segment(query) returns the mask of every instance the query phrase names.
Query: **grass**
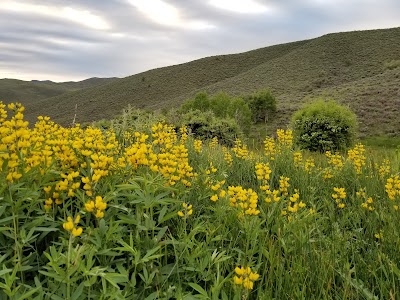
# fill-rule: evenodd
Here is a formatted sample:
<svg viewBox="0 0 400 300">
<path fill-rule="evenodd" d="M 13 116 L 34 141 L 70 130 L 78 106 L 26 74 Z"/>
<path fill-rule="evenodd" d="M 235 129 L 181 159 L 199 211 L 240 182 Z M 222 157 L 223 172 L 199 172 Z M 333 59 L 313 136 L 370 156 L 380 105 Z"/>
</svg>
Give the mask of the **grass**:
<svg viewBox="0 0 400 300">
<path fill-rule="evenodd" d="M 137 108 L 153 110 L 176 107 L 200 91 L 204 91 L 213 94 L 224 91 L 232 95 L 246 95 L 262 89 L 271 88 L 278 101 L 278 112 L 275 119 L 270 123 L 271 132 L 287 124 L 293 112 L 305 102 L 318 97 L 331 97 L 352 108 L 359 117 L 361 137 L 372 136 L 398 136 L 399 129 L 399 93 L 400 69 L 395 67 L 400 56 L 400 28 L 378 30 L 359 31 L 329 34 L 314 39 L 273 46 L 238 54 L 208 57 L 183 64 L 156 69 L 80 90 L 70 91 L 54 97 L 23 101 L 28 110 L 27 119 L 33 123 L 38 115 L 49 115 L 57 122 L 64 125 L 71 124 L 75 113 L 75 106 L 78 106 L 77 122 L 81 123 L 104 119 L 109 119 L 120 113 L 129 104 Z M 13 101 L 5 95 L 1 98 L 7 102 Z"/>
<path fill-rule="evenodd" d="M 0 79 L 0 99 L 9 103 L 18 101 L 25 105 L 32 102 L 33 106 L 37 101 L 48 98 L 57 96 L 71 91 L 75 91 L 107 83 L 112 81 L 117 78 L 90 78 L 85 80 L 77 82 L 64 82 L 58 83 L 50 81 L 39 81 L 35 80 L 29 81 L 25 81 L 13 79 Z"/>
<path fill-rule="evenodd" d="M 400 199 L 399 158 L 393 150 L 365 149 L 360 143 L 346 153 L 318 154 L 299 151 L 293 144 L 290 130 L 279 132 L 278 139 L 271 141 L 269 151 L 249 151 L 245 144 L 237 143 L 231 150 L 211 141 L 197 142 L 182 129 L 178 135 L 169 125 L 159 123 L 141 127 L 139 123 L 133 128 L 121 119 L 114 129 L 102 130 L 92 127 L 63 128 L 47 119 L 42 119 L 30 130 L 24 122 L 23 108 L 17 105 L 8 108 L 0 104 L 0 225 L 0 298 L 17 299 L 313 299 L 398 299 L 400 294 L 400 258 L 399 205 Z M 143 118 L 147 125 L 151 118 Z"/>
<path fill-rule="evenodd" d="M 400 149 L 400 139 L 398 138 L 389 137 L 375 136 L 376 137 L 371 137 L 363 139 L 362 142 L 367 146 L 379 149 L 390 149 L 388 150 L 395 149 Z"/>
</svg>

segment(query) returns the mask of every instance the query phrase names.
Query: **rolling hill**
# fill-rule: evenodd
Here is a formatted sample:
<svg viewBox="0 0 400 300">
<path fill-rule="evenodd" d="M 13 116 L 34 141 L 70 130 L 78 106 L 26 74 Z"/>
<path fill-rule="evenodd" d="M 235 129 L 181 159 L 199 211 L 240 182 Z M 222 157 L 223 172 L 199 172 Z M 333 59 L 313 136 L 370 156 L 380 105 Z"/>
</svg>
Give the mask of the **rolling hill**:
<svg viewBox="0 0 400 300">
<path fill-rule="evenodd" d="M 23 103 L 24 105 L 28 103 L 34 103 L 39 100 L 57 96 L 68 92 L 96 86 L 111 82 L 117 78 L 97 78 L 95 77 L 76 82 L 72 81 L 58 83 L 47 80 L 43 81 L 34 80 L 30 81 L 26 81 L 13 79 L 0 79 L 0 100 L 5 100 L 5 102 L 13 102 L 17 101 Z"/>
<path fill-rule="evenodd" d="M 261 89 L 270 88 L 278 99 L 278 114 L 271 127 L 285 126 L 292 113 L 305 102 L 318 97 L 332 98 L 351 107 L 359 117 L 361 136 L 379 135 L 400 136 L 400 28 L 379 30 L 359 31 L 329 34 L 318 38 L 267 47 L 243 53 L 209 57 L 182 64 L 152 70 L 124 78 L 102 82 L 98 85 L 74 90 L 70 88 L 57 95 L 49 95 L 53 90 L 47 91 L 48 97 L 33 97 L 24 99 L 28 120 L 34 121 L 37 115 L 48 115 L 59 124 L 68 125 L 73 119 L 77 105 L 77 122 L 85 122 L 113 117 L 129 104 L 135 107 L 153 110 L 178 106 L 186 99 L 191 98 L 199 91 L 206 91 L 211 94 L 224 91 L 232 95 L 244 95 Z M 7 95 L 2 94 L 0 88 L 0 98 L 7 100 Z"/>
</svg>

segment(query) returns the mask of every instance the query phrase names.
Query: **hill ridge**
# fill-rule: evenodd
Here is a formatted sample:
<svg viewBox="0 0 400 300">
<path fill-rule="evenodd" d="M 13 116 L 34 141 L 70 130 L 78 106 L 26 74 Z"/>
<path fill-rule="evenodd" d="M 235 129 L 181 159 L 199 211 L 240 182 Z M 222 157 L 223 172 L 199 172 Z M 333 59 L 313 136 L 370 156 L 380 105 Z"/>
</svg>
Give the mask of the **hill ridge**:
<svg viewBox="0 0 400 300">
<path fill-rule="evenodd" d="M 341 102 L 351 106 L 360 117 L 361 128 L 369 128 L 362 133 L 366 135 L 384 134 L 399 135 L 400 125 L 394 120 L 400 117 L 396 107 L 399 99 L 397 69 L 393 71 L 385 67 L 386 62 L 400 60 L 400 27 L 383 29 L 326 34 L 320 37 L 265 47 L 234 54 L 209 56 L 185 63 L 150 70 L 93 86 L 73 91 L 69 90 L 59 95 L 25 102 L 29 121 L 34 121 L 37 115 L 45 114 L 63 125 L 68 125 L 74 117 L 75 104 L 78 105 L 77 122 L 87 122 L 112 117 L 121 112 L 124 107 L 131 105 L 138 108 L 151 109 L 171 108 L 194 96 L 197 91 L 204 91 L 213 94 L 223 91 L 233 95 L 243 95 L 267 88 L 271 89 L 277 97 L 279 115 L 271 126 L 285 126 L 292 112 L 308 100 L 327 93 Z M 371 123 L 371 119 L 382 120 L 384 112 L 375 107 L 376 111 L 363 111 L 361 99 L 368 102 L 378 98 L 381 102 L 381 93 L 385 93 L 385 108 L 391 111 L 388 125 L 383 127 L 377 122 Z M 369 99 L 365 99 L 364 90 L 369 90 Z M 381 89 L 387 85 L 387 92 Z"/>
</svg>

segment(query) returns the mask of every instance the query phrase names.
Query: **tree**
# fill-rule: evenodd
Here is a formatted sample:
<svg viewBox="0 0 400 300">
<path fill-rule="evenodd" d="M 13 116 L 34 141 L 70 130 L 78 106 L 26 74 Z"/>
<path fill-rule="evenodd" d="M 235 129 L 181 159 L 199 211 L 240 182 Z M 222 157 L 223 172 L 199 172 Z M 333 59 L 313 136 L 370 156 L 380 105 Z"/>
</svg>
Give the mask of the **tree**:
<svg viewBox="0 0 400 300">
<path fill-rule="evenodd" d="M 271 115 L 275 113 L 277 108 L 276 105 L 276 99 L 269 90 L 263 90 L 248 96 L 245 98 L 251 111 L 253 118 L 253 123 L 263 122 L 267 122 Z"/>
<path fill-rule="evenodd" d="M 293 115 L 291 123 L 295 140 L 300 147 L 312 151 L 318 151 L 322 152 L 330 150 L 343 150 L 351 146 L 356 134 L 357 123 L 356 116 L 349 108 L 338 104 L 332 100 L 328 101 L 318 100 L 307 105 L 303 108 L 299 110 Z"/>
<path fill-rule="evenodd" d="M 233 118 L 237 123 L 240 127 L 244 133 L 248 134 L 250 131 L 252 116 L 251 110 L 250 109 L 245 101 L 241 98 L 233 98 L 230 102 L 226 109 L 227 113 L 227 116 Z"/>
<path fill-rule="evenodd" d="M 249 108 L 247 103 L 241 98 L 235 98 L 228 95 L 222 92 L 215 95 L 209 98 L 206 93 L 202 92 L 197 94 L 194 99 L 186 101 L 181 107 L 179 111 L 183 114 L 187 113 L 191 111 L 199 110 L 201 112 L 209 112 L 211 111 L 216 118 L 225 119 L 233 119 L 244 133 L 248 133 L 250 129 L 252 114 Z"/>
<path fill-rule="evenodd" d="M 211 109 L 210 105 L 210 101 L 208 97 L 207 93 L 203 92 L 199 92 L 201 93 L 197 93 L 194 99 L 188 100 L 184 103 L 182 104 L 180 108 L 181 112 L 185 113 L 191 110 L 199 110 L 203 112 L 207 111 Z"/>
</svg>

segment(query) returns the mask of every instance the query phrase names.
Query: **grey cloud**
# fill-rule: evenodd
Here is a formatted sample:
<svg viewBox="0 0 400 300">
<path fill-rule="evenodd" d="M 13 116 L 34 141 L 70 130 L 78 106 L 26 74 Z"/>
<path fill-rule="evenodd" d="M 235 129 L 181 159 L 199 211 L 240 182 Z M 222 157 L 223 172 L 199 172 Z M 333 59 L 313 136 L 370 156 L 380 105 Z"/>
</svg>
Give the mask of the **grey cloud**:
<svg viewBox="0 0 400 300">
<path fill-rule="evenodd" d="M 199 21 L 214 25 L 216 27 L 199 30 L 191 30 L 188 26 L 174 27 L 157 24 L 141 14 L 135 7 L 125 0 L 88 0 L 82 1 L 45 0 L 41 1 L 19 1 L 23 3 L 46 5 L 61 8 L 67 6 L 88 11 L 103 18 L 111 25 L 108 30 L 95 30 L 65 19 L 49 16 L 0 10 L 0 79 L 3 70 L 12 69 L 21 74 L 48 74 L 48 79 L 63 77 L 81 79 L 94 76 L 125 76 L 141 72 L 152 68 L 189 61 L 206 56 L 241 52 L 280 43 L 311 38 L 327 33 L 348 30 L 352 30 L 400 26 L 397 14 L 400 10 L 400 1 L 392 0 L 319 1 L 315 0 L 257 1 L 275 8 L 269 12 L 258 14 L 240 14 L 214 8 L 205 0 L 164 0 L 179 9 L 184 25 L 194 21 Z"/>
</svg>

